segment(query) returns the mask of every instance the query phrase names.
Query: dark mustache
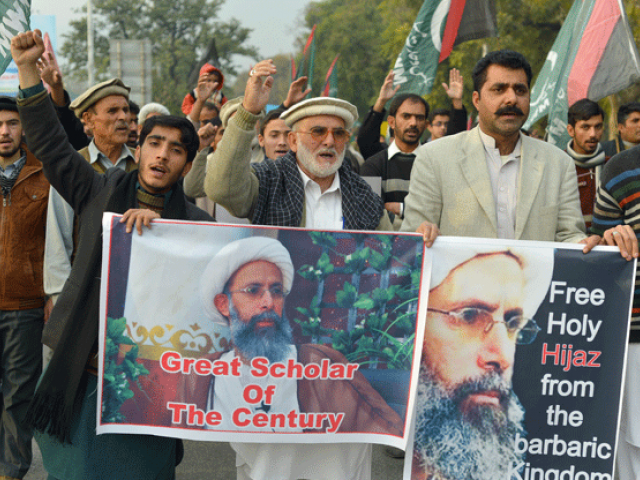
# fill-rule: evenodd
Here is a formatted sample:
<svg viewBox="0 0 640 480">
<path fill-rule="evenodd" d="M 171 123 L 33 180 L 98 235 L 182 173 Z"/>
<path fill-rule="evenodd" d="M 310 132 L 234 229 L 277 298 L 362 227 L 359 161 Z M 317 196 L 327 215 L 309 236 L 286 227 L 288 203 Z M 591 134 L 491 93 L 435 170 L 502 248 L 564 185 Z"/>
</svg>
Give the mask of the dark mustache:
<svg viewBox="0 0 640 480">
<path fill-rule="evenodd" d="M 499 373 L 493 372 L 479 377 L 466 380 L 454 390 L 452 398 L 458 404 L 465 400 L 469 396 L 475 394 L 492 391 L 497 392 L 500 404 L 505 405 L 508 401 L 511 389 Z"/>
<path fill-rule="evenodd" d="M 496 115 L 500 115 L 510 113 L 514 113 L 518 115 L 523 116 L 524 114 L 522 110 L 518 107 L 514 105 L 512 106 L 507 106 L 500 108 L 496 111 Z"/>
</svg>

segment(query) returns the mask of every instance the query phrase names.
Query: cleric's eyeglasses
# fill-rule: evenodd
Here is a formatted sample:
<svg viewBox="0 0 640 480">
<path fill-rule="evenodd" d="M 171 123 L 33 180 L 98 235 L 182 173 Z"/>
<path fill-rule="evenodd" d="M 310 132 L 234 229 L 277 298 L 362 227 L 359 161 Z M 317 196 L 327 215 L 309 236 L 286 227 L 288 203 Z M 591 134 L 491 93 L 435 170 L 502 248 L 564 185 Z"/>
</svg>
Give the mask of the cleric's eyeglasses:
<svg viewBox="0 0 640 480">
<path fill-rule="evenodd" d="M 467 336 L 481 338 L 491 331 L 495 323 L 503 323 L 506 327 L 509 338 L 514 339 L 517 345 L 522 345 L 531 344 L 535 339 L 540 329 L 535 320 L 520 315 L 516 315 L 504 320 L 494 320 L 493 316 L 487 309 L 472 307 L 468 307 L 452 311 L 445 311 L 433 308 L 428 308 L 427 311 L 447 316 L 450 319 L 449 324 L 452 328 L 463 331 Z"/>
<path fill-rule="evenodd" d="M 334 140 L 336 144 L 342 144 L 346 143 L 350 139 L 350 135 L 349 131 L 343 128 L 338 128 L 330 129 L 326 127 L 320 126 L 314 126 L 308 132 L 302 131 L 296 131 L 296 133 L 309 134 L 317 143 L 324 141 L 328 135 L 329 131 L 331 131 Z"/>
<path fill-rule="evenodd" d="M 231 294 L 236 293 L 240 293 L 244 294 L 248 296 L 252 299 L 258 300 L 263 298 L 264 294 L 268 291 L 272 298 L 276 300 L 281 300 L 288 295 L 289 292 L 285 290 L 282 285 L 274 285 L 267 287 L 260 285 L 250 285 L 241 289 L 227 291 Z"/>
</svg>

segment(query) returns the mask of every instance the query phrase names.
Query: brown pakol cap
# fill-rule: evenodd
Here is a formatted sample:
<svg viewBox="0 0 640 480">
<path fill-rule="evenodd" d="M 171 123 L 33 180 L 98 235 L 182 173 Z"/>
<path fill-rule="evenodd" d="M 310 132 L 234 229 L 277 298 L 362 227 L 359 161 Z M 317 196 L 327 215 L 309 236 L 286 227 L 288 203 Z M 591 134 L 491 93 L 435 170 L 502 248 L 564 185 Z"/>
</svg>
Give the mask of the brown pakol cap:
<svg viewBox="0 0 640 480">
<path fill-rule="evenodd" d="M 124 96 L 128 101 L 129 97 L 130 87 L 127 87 L 119 78 L 114 78 L 95 85 L 91 87 L 78 97 L 70 104 L 70 108 L 78 118 L 81 118 L 82 114 L 99 100 L 108 96 L 115 95 L 119 95 Z"/>
</svg>

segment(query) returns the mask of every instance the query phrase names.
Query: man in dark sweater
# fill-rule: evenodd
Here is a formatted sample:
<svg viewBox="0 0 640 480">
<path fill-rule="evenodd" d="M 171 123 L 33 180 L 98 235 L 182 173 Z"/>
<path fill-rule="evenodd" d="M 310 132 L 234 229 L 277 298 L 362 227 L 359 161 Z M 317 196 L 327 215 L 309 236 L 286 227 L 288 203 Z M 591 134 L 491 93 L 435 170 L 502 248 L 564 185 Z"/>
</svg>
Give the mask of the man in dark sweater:
<svg viewBox="0 0 640 480">
<path fill-rule="evenodd" d="M 604 113 L 600 106 L 595 102 L 585 98 L 576 102 L 569 108 L 567 130 L 571 138 L 565 150 L 575 163 L 582 211 L 586 226 L 589 230 L 591 225 L 593 208 L 597 187 L 599 183 L 602 167 L 609 158 L 605 153 L 600 142 L 604 129 Z"/>
<path fill-rule="evenodd" d="M 610 157 L 620 152 L 638 145 L 640 145 L 640 102 L 631 102 L 621 105 L 617 113 L 618 131 L 618 135 L 613 139 L 602 144 L 603 148 L 607 156 Z"/>
<path fill-rule="evenodd" d="M 607 245 L 619 245 L 621 252 L 629 259 L 638 257 L 638 245 L 637 238 L 640 233 L 640 174 L 638 170 L 638 162 L 640 158 L 640 146 L 622 151 L 613 157 L 604 165 L 597 193 L 596 202 L 593 213 L 592 233 L 602 236 Z M 635 292 L 633 300 L 627 359 L 626 382 L 622 406 L 617 462 L 618 478 L 622 480 L 636 480 L 640 471 L 640 409 L 638 409 L 638 396 L 640 380 L 640 271 L 636 269 Z"/>
<path fill-rule="evenodd" d="M 419 145 L 420 139 L 427 125 L 427 117 L 429 113 L 429 106 L 423 98 L 414 94 L 400 94 L 395 97 L 390 105 L 388 121 L 390 127 L 394 129 L 395 137 L 389 148 L 381 151 L 366 160 L 361 170 L 361 175 L 381 177 L 382 195 L 385 209 L 393 215 L 394 228 L 398 231 L 402 219 L 404 198 L 408 192 L 410 175 L 415 156 L 413 152 Z"/>
<path fill-rule="evenodd" d="M 125 478 L 170 480 L 174 479 L 178 442 L 174 439 L 142 435 L 96 435 L 96 364 L 102 248 L 102 216 L 105 211 L 121 213 L 128 233 L 136 226 L 139 233 L 155 218 L 210 220 L 208 215 L 186 201 L 178 180 L 187 173 L 198 148 L 199 141 L 194 128 L 187 119 L 169 116 L 159 116 L 146 120 L 135 155 L 140 169 L 127 173 L 118 169 L 110 169 L 104 175 L 95 171 L 69 143 L 41 82 L 36 65 L 44 50 L 40 31 L 17 34 L 11 41 L 13 59 L 18 67 L 20 84 L 19 111 L 29 146 L 42 162 L 45 175 L 52 185 L 73 208 L 80 219 L 77 255 L 70 275 L 45 327 L 43 341 L 55 351 L 26 415 L 38 432 L 37 438 L 50 479 L 79 480 Z"/>
</svg>

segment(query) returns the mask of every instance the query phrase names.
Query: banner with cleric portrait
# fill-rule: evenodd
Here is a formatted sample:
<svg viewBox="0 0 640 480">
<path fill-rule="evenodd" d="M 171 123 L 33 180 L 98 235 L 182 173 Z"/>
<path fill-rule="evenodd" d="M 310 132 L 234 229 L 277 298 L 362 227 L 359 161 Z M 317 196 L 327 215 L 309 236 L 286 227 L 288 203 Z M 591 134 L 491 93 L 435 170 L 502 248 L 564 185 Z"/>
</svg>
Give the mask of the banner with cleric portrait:
<svg viewBox="0 0 640 480">
<path fill-rule="evenodd" d="M 281 228 L 232 226 L 164 220 L 155 221 L 140 234 L 126 234 L 119 215 L 104 214 L 97 433 L 143 433 L 198 440 L 271 443 L 379 443 L 404 448 L 408 439 L 410 420 L 417 383 L 426 301 L 419 301 L 422 287 L 427 288 L 430 274 L 430 252 L 424 253 L 422 237 L 414 234 L 313 231 Z"/>
<path fill-rule="evenodd" d="M 433 259 L 422 358 L 411 438 L 405 457 L 404 480 L 446 479 L 451 480 L 611 480 L 613 475 L 636 261 L 624 261 L 617 250 L 606 246 L 583 255 L 581 245 L 497 240 L 439 238 L 431 249 Z"/>
</svg>

